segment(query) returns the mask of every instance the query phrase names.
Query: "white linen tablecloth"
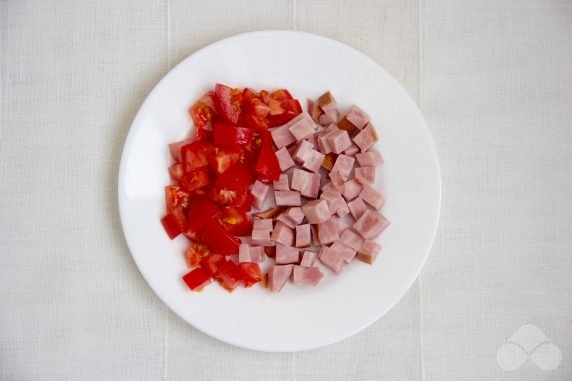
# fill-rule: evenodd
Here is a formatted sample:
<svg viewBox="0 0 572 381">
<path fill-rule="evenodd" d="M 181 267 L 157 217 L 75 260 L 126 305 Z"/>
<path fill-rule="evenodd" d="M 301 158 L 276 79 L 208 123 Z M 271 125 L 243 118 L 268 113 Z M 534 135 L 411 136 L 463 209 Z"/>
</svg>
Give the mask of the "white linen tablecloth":
<svg viewBox="0 0 572 381">
<path fill-rule="evenodd" d="M 0 201 L 0 380 L 567 380 L 572 380 L 572 55 L 572 2 L 565 0 L 437 0 L 327 1 L 295 0 L 191 1 L 175 0 L 27 1 L 5 0 L 0 3 L 1 16 Z M 186 56 L 221 38 L 246 31 L 265 29 L 296 29 L 333 37 L 370 55 L 400 81 L 419 104 L 431 128 L 442 163 L 443 205 L 439 232 L 429 260 L 419 280 L 398 305 L 370 328 L 336 345 L 303 353 L 266 354 L 239 349 L 209 338 L 180 320 L 159 301 L 139 274 L 124 243 L 117 210 L 117 174 L 122 145 L 137 109 L 157 81 Z"/>
</svg>

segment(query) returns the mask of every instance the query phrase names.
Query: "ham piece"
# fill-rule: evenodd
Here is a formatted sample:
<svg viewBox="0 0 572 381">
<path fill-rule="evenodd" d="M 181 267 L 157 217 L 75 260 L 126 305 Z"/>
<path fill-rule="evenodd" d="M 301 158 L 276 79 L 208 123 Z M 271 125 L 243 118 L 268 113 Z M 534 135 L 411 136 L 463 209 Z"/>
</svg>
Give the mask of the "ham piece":
<svg viewBox="0 0 572 381">
<path fill-rule="evenodd" d="M 390 224 L 388 220 L 382 215 L 372 210 L 368 209 L 362 215 L 355 223 L 353 227 L 359 234 L 366 239 L 371 240 L 375 238 L 381 234 Z"/>
<path fill-rule="evenodd" d="M 279 292 L 284 286 L 288 279 L 289 279 L 293 269 L 293 265 L 289 264 L 290 265 L 276 265 L 271 267 L 268 272 L 268 283 L 269 289 L 273 292 Z"/>
<path fill-rule="evenodd" d="M 297 285 L 312 286 L 316 286 L 321 280 L 324 276 L 318 267 L 306 267 L 295 265 L 294 264 L 292 274 L 292 282 Z"/>
</svg>

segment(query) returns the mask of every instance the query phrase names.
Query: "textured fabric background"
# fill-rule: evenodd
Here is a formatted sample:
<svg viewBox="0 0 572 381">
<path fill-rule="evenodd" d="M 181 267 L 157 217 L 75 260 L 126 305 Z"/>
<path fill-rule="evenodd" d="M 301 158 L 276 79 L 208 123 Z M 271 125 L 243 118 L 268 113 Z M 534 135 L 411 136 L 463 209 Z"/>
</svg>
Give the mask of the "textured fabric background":
<svg viewBox="0 0 572 381">
<path fill-rule="evenodd" d="M 1 80 L 0 139 L 0 380 L 572 380 L 572 106 L 572 2 L 565 0 L 464 0 L 326 1 L 292 0 L 194 1 L 172 0 L 140 1 L 0 1 Z M 117 174 L 122 145 L 133 117 L 149 91 L 170 68 L 196 50 L 228 35 L 259 29 L 297 29 L 333 37 L 368 54 L 394 75 L 418 102 L 429 123 L 439 151 L 443 176 L 443 208 L 439 233 L 427 265 L 416 285 L 390 313 L 361 333 L 338 344 L 310 352 L 286 354 L 257 353 L 232 347 L 203 335 L 172 314 L 149 289 L 135 267 L 123 239 L 117 209 Z M 556 369 L 546 372 L 529 360 L 516 371 L 505 371 L 497 363 L 497 349 L 523 324 L 536 324 L 561 351 L 562 361 Z"/>
</svg>

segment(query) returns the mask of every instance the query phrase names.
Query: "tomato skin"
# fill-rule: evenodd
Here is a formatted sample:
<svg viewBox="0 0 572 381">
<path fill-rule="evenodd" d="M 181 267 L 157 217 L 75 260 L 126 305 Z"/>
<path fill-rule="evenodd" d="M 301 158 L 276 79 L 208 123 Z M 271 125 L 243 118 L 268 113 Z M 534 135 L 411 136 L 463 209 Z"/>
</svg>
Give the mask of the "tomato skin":
<svg viewBox="0 0 572 381">
<path fill-rule="evenodd" d="M 199 268 L 195 268 L 195 269 L 186 274 L 182 279 L 191 290 L 195 291 L 199 291 L 211 282 L 210 278 L 207 273 L 205 273 L 203 269 Z"/>
<path fill-rule="evenodd" d="M 218 253 L 225 255 L 229 255 L 238 253 L 239 246 L 242 241 L 226 232 L 216 219 L 211 219 L 204 224 L 203 227 L 199 233 L 199 235 L 212 251 Z"/>
<path fill-rule="evenodd" d="M 238 236 L 248 236 L 252 234 L 252 221 L 248 217 L 245 210 L 237 207 L 225 207 L 220 215 L 220 219 L 226 231 L 231 234 Z"/>
<path fill-rule="evenodd" d="M 240 160 L 241 154 L 241 150 L 240 146 L 227 146 L 225 147 L 214 147 L 209 158 L 209 166 L 218 176 L 224 172 L 229 168 Z"/>
<path fill-rule="evenodd" d="M 203 196 L 194 198 L 189 204 L 187 209 L 188 223 L 188 227 L 187 231 L 190 236 L 196 239 L 201 239 L 200 232 L 204 224 L 209 221 L 220 215 L 222 211 L 217 204 Z"/>
<path fill-rule="evenodd" d="M 207 143 L 212 143 L 213 139 L 213 134 L 212 130 L 209 130 L 203 127 L 204 128 L 198 128 L 197 130 L 197 134 L 195 138 L 195 141 Z"/>
<path fill-rule="evenodd" d="M 204 270 L 207 275 L 212 276 L 217 273 L 218 269 L 218 265 L 224 261 L 225 261 L 224 255 L 215 253 L 207 256 L 203 257 L 200 262 L 200 267 Z"/>
<path fill-rule="evenodd" d="M 214 130 L 214 143 L 221 146 L 238 145 L 242 145 L 249 144 L 252 139 L 254 133 L 253 129 L 227 123 L 221 123 L 219 122 L 214 124 L 213 128 Z"/>
<path fill-rule="evenodd" d="M 241 109 L 240 105 L 242 96 L 242 91 L 238 90 L 238 91 L 222 84 L 217 83 L 215 86 L 215 103 L 220 114 L 227 120 L 232 123 L 236 124 L 238 121 L 240 115 Z"/>
<path fill-rule="evenodd" d="M 195 141 L 182 147 L 181 151 L 182 157 L 182 161 L 185 171 L 188 172 L 201 168 L 208 166 L 208 158 L 210 151 L 212 148 L 210 144 L 198 141 Z"/>
<path fill-rule="evenodd" d="M 246 193 L 248 189 L 249 185 L 253 183 L 253 176 L 252 172 L 248 166 L 244 164 L 240 163 L 236 163 L 223 173 L 219 175 L 215 183 L 217 187 L 226 189 L 233 190 L 240 193 Z"/>
<path fill-rule="evenodd" d="M 186 219 L 182 207 L 177 207 L 166 214 L 161 220 L 163 226 L 168 235 L 171 240 L 175 238 L 186 230 Z"/>
<path fill-rule="evenodd" d="M 180 163 L 176 163 L 169 167 L 169 174 L 171 178 L 172 179 L 176 181 L 180 181 L 184 176 L 185 173 L 183 164 Z"/>
<path fill-rule="evenodd" d="M 209 184 L 209 179 L 208 170 L 205 168 L 201 168 L 187 173 L 186 173 L 180 181 L 180 185 L 182 189 L 188 192 L 192 192 Z"/>
<path fill-rule="evenodd" d="M 234 207 L 242 210 L 246 212 L 249 212 L 251 208 L 254 197 L 250 192 L 248 192 L 243 196 L 245 197 L 240 197 L 240 199 L 235 203 Z"/>
<path fill-rule="evenodd" d="M 298 100 L 292 99 L 287 99 L 280 102 L 281 106 L 284 110 L 284 112 L 276 115 L 272 114 L 268 116 L 268 123 L 269 127 L 273 127 L 280 126 L 288 122 L 302 112 L 301 106 Z"/>
<path fill-rule="evenodd" d="M 191 269 L 199 265 L 202 258 L 210 253 L 206 245 L 195 242 L 192 242 L 186 250 L 184 255 L 187 266 Z"/>
<path fill-rule="evenodd" d="M 270 96 L 274 99 L 281 101 L 289 99 L 293 99 L 292 95 L 290 93 L 287 89 L 278 89 L 271 93 Z"/>
<path fill-rule="evenodd" d="M 246 114 L 242 114 L 241 117 L 240 122 L 259 133 L 263 133 L 268 131 L 268 124 L 266 120 L 255 115 L 250 113 Z"/>
<path fill-rule="evenodd" d="M 189 198 L 189 194 L 181 189 L 179 186 L 175 186 L 171 185 L 165 187 L 165 196 L 167 211 L 170 211 L 180 206 L 186 208 L 188 204 Z"/>
<path fill-rule="evenodd" d="M 262 280 L 262 275 L 261 270 L 258 263 L 239 263 L 239 267 L 241 271 L 241 279 L 244 283 L 244 287 L 250 287 L 255 284 Z"/>
<path fill-rule="evenodd" d="M 263 136 L 258 160 L 256 166 L 256 171 L 258 175 L 258 179 L 262 182 L 266 183 L 270 183 L 273 181 L 277 181 L 281 173 L 277 157 L 272 147 L 272 143 L 269 136 Z"/>
<path fill-rule="evenodd" d="M 169 144 L 169 149 L 172 156 L 176 162 L 181 162 L 182 160 L 182 153 L 181 151 L 183 147 L 193 142 L 193 139 L 189 138 L 181 141 Z"/>
<path fill-rule="evenodd" d="M 240 284 L 241 280 L 241 273 L 240 269 L 236 264 L 231 261 L 225 261 L 220 263 L 218 267 L 218 271 L 214 276 L 221 286 L 225 288 L 227 291 L 231 292 Z"/>
</svg>

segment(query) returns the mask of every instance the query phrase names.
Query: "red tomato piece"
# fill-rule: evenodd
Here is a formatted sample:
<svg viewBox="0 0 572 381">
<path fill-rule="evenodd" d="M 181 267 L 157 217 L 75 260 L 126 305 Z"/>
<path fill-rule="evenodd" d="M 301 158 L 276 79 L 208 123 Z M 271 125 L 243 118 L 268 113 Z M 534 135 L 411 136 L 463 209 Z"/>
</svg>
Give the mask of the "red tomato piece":
<svg viewBox="0 0 572 381">
<path fill-rule="evenodd" d="M 239 236 L 248 236 L 252 234 L 252 221 L 248 217 L 245 210 L 240 208 L 234 207 L 225 207 L 222 211 L 220 219 L 226 231 L 234 235 Z"/>
<path fill-rule="evenodd" d="M 205 223 L 202 229 L 200 230 L 199 235 L 208 246 L 211 251 L 225 255 L 229 255 L 238 253 L 239 246 L 241 242 L 241 240 L 231 235 L 225 230 L 223 228 L 216 219 L 211 219 Z"/>
<path fill-rule="evenodd" d="M 181 149 L 185 146 L 191 143 L 192 143 L 193 139 L 189 138 L 184 140 L 177 142 L 169 144 L 169 149 L 172 156 L 175 160 L 177 162 L 181 162 L 182 160 L 182 156 Z"/>
<path fill-rule="evenodd" d="M 184 174 L 185 174 L 183 165 L 180 163 L 176 163 L 169 167 L 169 173 L 170 177 L 174 180 L 179 181 L 183 178 Z"/>
<path fill-rule="evenodd" d="M 250 128 L 259 133 L 268 131 L 268 124 L 266 120 L 255 115 L 250 113 L 246 114 L 242 114 L 241 117 L 240 122 Z"/>
<path fill-rule="evenodd" d="M 241 150 L 240 146 L 228 146 L 224 147 L 216 147 L 213 149 L 209 158 L 209 164 L 211 169 L 217 174 L 221 174 L 227 170 L 230 167 L 239 161 L 241 156 Z"/>
<path fill-rule="evenodd" d="M 194 291 L 199 291 L 211 282 L 209 275 L 201 268 L 197 268 L 186 274 L 182 279 L 190 289 Z"/>
<path fill-rule="evenodd" d="M 208 172 L 207 168 L 201 168 L 187 173 L 186 173 L 180 181 L 180 186 L 181 184 L 182 189 L 188 192 L 192 192 L 196 190 L 209 184 L 209 179 Z"/>
<path fill-rule="evenodd" d="M 174 239 L 175 238 L 186 230 L 186 219 L 182 207 L 177 207 L 165 215 L 161 220 L 161 222 L 170 239 Z"/>
<path fill-rule="evenodd" d="M 175 186 L 171 185 L 165 187 L 165 196 L 167 211 L 170 211 L 180 206 L 186 208 L 188 204 L 189 198 L 189 194 L 181 189 L 179 186 Z"/>
<path fill-rule="evenodd" d="M 276 115 L 272 114 L 267 117 L 269 127 L 274 127 L 282 125 L 286 123 L 302 112 L 302 108 L 298 100 L 292 99 L 288 99 L 281 101 L 281 106 L 284 110 L 284 112 Z"/>
<path fill-rule="evenodd" d="M 289 99 L 293 99 L 293 98 L 287 89 L 278 89 L 271 93 L 270 96 L 274 99 L 281 101 Z"/>
<path fill-rule="evenodd" d="M 261 100 L 257 98 L 251 100 L 249 107 L 249 111 L 256 116 L 263 119 L 267 116 L 270 111 L 270 107 Z"/>
<path fill-rule="evenodd" d="M 232 190 L 243 193 L 247 192 L 248 188 L 253 182 L 253 178 L 252 171 L 245 165 L 241 163 L 236 163 L 223 173 L 219 175 L 215 183 L 216 187 Z"/>
<path fill-rule="evenodd" d="M 243 105 L 248 106 L 253 99 L 259 99 L 259 94 L 254 90 L 250 88 L 244 88 L 242 95 L 242 97 Z"/>
<path fill-rule="evenodd" d="M 201 168 L 208 166 L 208 158 L 211 148 L 210 144 L 197 141 L 195 141 L 182 147 L 181 151 L 182 153 L 182 162 L 184 166 L 185 171 L 189 172 L 196 169 Z"/>
<path fill-rule="evenodd" d="M 214 102 L 209 99 L 210 97 L 214 98 L 214 93 L 210 92 L 190 107 L 188 111 L 196 127 L 199 128 L 203 127 L 211 121 L 215 112 L 214 106 Z"/>
<path fill-rule="evenodd" d="M 240 145 L 249 144 L 252 139 L 254 133 L 253 129 L 245 127 L 241 127 L 233 124 L 227 123 L 221 123 L 219 122 L 214 124 L 214 143 L 221 146 Z"/>
<path fill-rule="evenodd" d="M 242 272 L 236 264 L 231 261 L 225 261 L 220 263 L 218 267 L 218 271 L 214 277 L 219 283 L 223 287 L 230 292 L 231 292 L 240 284 Z"/>
<path fill-rule="evenodd" d="M 205 197 L 196 197 L 189 203 L 187 211 L 188 221 L 188 232 L 191 237 L 197 237 L 204 224 L 213 219 L 221 214 L 221 209 L 212 201 Z"/>
<path fill-rule="evenodd" d="M 258 160 L 256 166 L 256 171 L 258 174 L 258 179 L 265 183 L 270 183 L 273 181 L 277 181 L 279 177 L 281 172 L 277 158 L 272 147 L 272 142 L 268 136 L 263 136 Z"/>
<path fill-rule="evenodd" d="M 224 255 L 215 253 L 207 256 L 203 257 L 200 262 L 200 266 L 210 277 L 217 273 L 219 264 L 225 261 Z"/>
<path fill-rule="evenodd" d="M 242 210 L 246 212 L 250 211 L 254 199 L 253 195 L 249 192 L 245 194 L 244 193 L 244 197 L 239 197 L 239 200 L 235 203 L 234 204 L 235 207 Z"/>
<path fill-rule="evenodd" d="M 195 138 L 195 141 L 201 142 L 210 143 L 213 141 L 213 134 L 212 130 L 209 130 L 205 128 L 198 128 L 197 130 L 197 134 Z"/>
<path fill-rule="evenodd" d="M 258 263 L 239 263 L 239 267 L 242 273 L 241 275 L 241 279 L 244 283 L 244 287 L 250 287 L 256 283 L 260 282 L 262 279 L 262 275 L 261 270 Z"/>
<path fill-rule="evenodd" d="M 210 253 L 206 245 L 195 242 L 191 242 L 191 243 L 184 253 L 185 260 L 187 264 L 187 266 L 191 269 L 199 265 L 202 258 Z"/>
<path fill-rule="evenodd" d="M 232 123 L 237 124 L 241 111 L 241 104 L 242 92 L 238 89 L 233 89 L 224 85 L 216 83 L 215 88 L 215 97 L 217 108 L 222 116 L 226 119 Z"/>
</svg>

